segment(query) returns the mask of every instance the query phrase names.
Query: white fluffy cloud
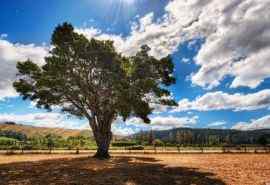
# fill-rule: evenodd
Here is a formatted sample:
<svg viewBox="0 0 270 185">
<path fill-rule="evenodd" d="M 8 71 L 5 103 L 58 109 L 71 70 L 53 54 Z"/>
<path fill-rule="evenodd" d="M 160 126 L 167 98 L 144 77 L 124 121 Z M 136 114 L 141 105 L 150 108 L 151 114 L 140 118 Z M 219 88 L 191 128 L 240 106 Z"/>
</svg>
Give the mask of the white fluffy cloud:
<svg viewBox="0 0 270 185">
<path fill-rule="evenodd" d="M 152 118 L 151 119 L 151 124 L 147 125 L 145 123 L 144 125 L 142 120 L 138 118 L 132 118 L 127 121 L 126 124 L 135 125 L 139 125 L 141 124 L 143 126 L 150 127 L 155 130 L 161 130 L 174 128 L 187 127 L 193 127 L 197 124 L 198 118 L 199 120 L 198 116 L 186 117 L 165 116 L 157 116 Z"/>
<path fill-rule="evenodd" d="M 269 89 L 267 90 L 263 90 L 259 92 L 251 94 L 228 94 L 223 92 L 217 91 L 219 92 L 210 92 L 200 97 L 198 97 L 193 101 L 189 101 L 188 99 L 184 99 L 180 101 L 179 100 L 178 107 L 174 110 L 172 111 L 177 112 L 193 110 L 201 111 L 222 110 L 231 110 L 235 111 L 254 110 L 265 108 L 269 108 L 270 106 L 270 91 Z"/>
<path fill-rule="evenodd" d="M 77 32 L 84 34 L 89 38 L 94 37 L 114 40 L 118 50 L 128 55 L 134 54 L 142 44 L 147 44 L 153 49 L 151 54 L 159 58 L 171 53 L 175 51 L 181 42 L 191 40 L 195 38 L 204 38 L 205 42 L 199 51 L 195 60 L 196 64 L 200 66 L 199 70 L 191 76 L 192 83 L 204 87 L 212 88 L 219 85 L 222 80 L 227 76 L 233 77 L 232 87 L 246 86 L 252 88 L 256 87 L 267 78 L 270 77 L 270 24 L 269 20 L 270 14 L 270 0 L 232 0 L 228 1 L 212 0 L 171 0 L 165 8 L 165 15 L 157 21 L 154 21 L 154 14 L 150 13 L 140 19 L 138 23 L 134 23 L 130 35 L 126 37 L 120 35 L 106 34 L 95 28 L 76 28 Z M 15 66 L 17 61 L 29 58 L 38 63 L 42 63 L 44 56 L 48 54 L 46 47 L 40 47 L 32 45 L 14 44 L 6 40 L 6 35 L 2 35 L 0 39 L 0 61 L 1 65 L 0 72 L 0 99 L 17 95 L 12 87 L 12 83 L 15 78 L 16 70 Z M 237 110 L 258 108 L 257 105 L 241 103 L 230 102 L 223 107 Z M 222 106 L 216 105 L 209 105 L 209 107 L 199 106 L 199 109 L 213 109 L 212 106 L 223 110 Z M 216 96 L 242 97 L 239 95 L 230 95 L 219 92 Z M 259 107 L 266 107 L 268 103 L 262 103 L 258 101 Z M 185 100 L 183 103 L 190 105 L 191 101 Z M 230 107 L 235 104 L 236 108 Z M 207 97 L 208 94 L 202 97 Z"/>
<path fill-rule="evenodd" d="M 112 131 L 115 135 L 126 136 L 134 134 L 140 132 L 141 130 L 145 130 L 146 126 L 140 122 L 139 123 L 139 119 L 135 118 L 132 118 L 126 122 L 123 122 L 121 118 L 117 118 L 117 119 L 112 126 Z"/>
<path fill-rule="evenodd" d="M 105 34 L 101 31 L 95 28 L 78 28 L 75 30 L 79 33 L 84 34 L 88 38 L 94 37 L 98 39 L 109 39 L 114 41 L 117 49 L 121 52 L 126 55 L 132 55 L 136 53 L 142 45 L 147 44 L 152 48 L 151 54 L 158 58 L 160 58 L 172 53 L 172 52 L 176 50 L 181 40 L 180 38 L 181 32 L 179 29 L 175 30 L 173 25 L 174 23 L 166 14 L 163 19 L 155 23 L 153 21 L 154 13 L 150 13 L 143 17 L 142 17 L 138 23 L 134 23 L 131 32 L 129 36 L 124 38 L 120 35 Z"/>
<path fill-rule="evenodd" d="M 43 62 L 43 58 L 48 54 L 48 50 L 46 47 L 42 47 L 36 46 L 32 44 L 27 45 L 19 44 L 13 44 L 1 37 L 0 40 L 0 100 L 7 97 L 11 97 L 16 96 L 16 92 L 12 86 L 12 84 L 16 78 L 16 72 L 17 74 L 16 65 L 17 61 L 23 61 L 28 59 L 32 60 L 38 64 L 42 64 Z"/>
<path fill-rule="evenodd" d="M 58 113 L 54 113 L 50 112 L 52 113 L 39 113 L 19 114 L 6 114 L 4 113 L 0 114 L 0 123 L 11 121 L 20 124 L 32 125 L 35 126 L 40 127 L 59 128 L 70 128 L 82 129 L 90 127 L 85 123 L 79 123 L 75 120 L 67 120 L 63 114 Z"/>
<path fill-rule="evenodd" d="M 187 58 L 182 58 L 182 62 L 185 63 L 190 63 L 191 61 L 191 59 Z"/>
<path fill-rule="evenodd" d="M 184 41 L 191 40 L 195 38 L 204 38 L 205 42 L 199 52 L 195 61 L 200 67 L 199 71 L 193 74 L 191 79 L 194 84 L 205 87 L 211 88 L 219 85 L 222 80 L 227 76 L 235 77 L 230 87 L 247 86 L 251 88 L 255 88 L 263 81 L 270 76 L 270 25 L 269 21 L 270 11 L 270 0 L 232 0 L 228 1 L 212 0 L 186 0 L 184 1 L 174 0 L 169 2 L 165 8 L 166 14 L 156 22 L 152 21 L 154 16 L 152 12 L 140 19 L 139 23 L 133 25 L 131 34 L 125 38 L 118 35 L 112 35 L 104 34 L 99 30 L 92 28 L 77 29 L 77 31 L 84 34 L 90 38 L 94 36 L 103 39 L 110 39 L 115 41 L 115 45 L 119 51 L 129 55 L 135 53 L 141 45 L 146 44 L 153 48 L 152 55 L 159 58 L 171 53 L 176 50 L 179 44 Z"/>
<path fill-rule="evenodd" d="M 157 116 L 151 118 L 151 124 L 145 124 L 140 118 L 134 117 L 131 118 L 124 122 L 119 118 L 116 120 L 112 126 L 112 130 L 114 134 L 126 136 L 127 135 L 131 135 L 137 133 L 141 131 L 152 130 L 166 130 L 175 128 L 188 127 L 195 127 L 198 121 L 198 116 L 186 117 L 165 116 Z"/>
<path fill-rule="evenodd" d="M 266 115 L 268 116 L 265 116 L 256 120 L 252 120 L 249 122 L 242 122 L 238 123 L 232 127 L 232 129 L 243 130 L 249 130 L 266 129 L 270 129 L 270 115 Z"/>
<path fill-rule="evenodd" d="M 210 123 L 206 126 L 211 127 L 220 127 L 224 128 L 224 125 L 228 124 L 224 121 L 217 121 L 215 122 Z"/>
<path fill-rule="evenodd" d="M 262 81 L 270 76 L 270 27 L 269 18 L 270 0 L 232 0 L 228 1 L 212 0 L 194 0 L 180 1 L 174 0 L 167 7 L 168 14 L 174 17 L 180 22 L 193 22 L 190 20 L 196 20 L 195 22 L 182 31 L 188 39 L 193 37 L 200 36 L 205 38 L 205 42 L 203 45 L 196 58 L 196 63 L 201 66 L 198 72 L 193 75 L 191 79 L 194 84 L 210 88 L 214 87 L 219 85 L 221 80 L 228 76 L 234 77 L 231 87 L 247 86 L 251 88 L 257 87 Z"/>
<path fill-rule="evenodd" d="M 270 45 L 270 26 L 269 21 L 270 11 L 269 13 L 270 4 L 270 0 L 245 0 L 217 1 L 202 1 L 207 3 L 200 3 L 205 5 L 199 7 L 203 9 L 200 16 L 198 25 L 199 31 L 206 25 L 213 30 L 209 30 L 205 33 L 206 41 L 199 52 L 197 58 L 197 64 L 201 66 L 200 70 L 192 77 L 193 83 L 202 86 L 210 88 L 219 85 L 220 81 L 226 76 L 230 76 L 234 77 L 231 87 L 247 86 L 251 88 L 257 87 L 262 81 L 270 76 L 270 65 L 269 61 L 270 57 Z M 200 5 L 199 1 L 195 4 Z"/>
<path fill-rule="evenodd" d="M 180 127 L 187 127 L 194 126 L 197 122 L 198 118 L 197 116 L 189 117 L 178 117 L 170 116 L 166 117 L 158 116 L 151 119 L 151 124 L 155 126 L 163 126 Z"/>
</svg>

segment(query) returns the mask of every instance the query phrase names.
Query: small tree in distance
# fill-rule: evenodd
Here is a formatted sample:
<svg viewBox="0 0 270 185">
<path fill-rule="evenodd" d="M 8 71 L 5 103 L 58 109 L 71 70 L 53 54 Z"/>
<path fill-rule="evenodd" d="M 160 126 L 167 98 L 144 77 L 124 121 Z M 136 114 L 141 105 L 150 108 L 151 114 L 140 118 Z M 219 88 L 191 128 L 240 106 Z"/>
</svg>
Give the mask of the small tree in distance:
<svg viewBox="0 0 270 185">
<path fill-rule="evenodd" d="M 153 145 L 154 143 L 155 138 L 153 130 L 151 129 L 149 133 L 148 134 L 148 145 Z"/>
<path fill-rule="evenodd" d="M 41 67 L 29 60 L 22 62 L 18 62 L 17 66 L 19 79 L 14 82 L 14 87 L 24 98 L 36 101 L 38 108 L 44 108 L 50 110 L 52 106 L 56 106 L 61 107 L 63 111 L 79 117 L 88 119 L 91 128 L 98 147 L 95 157 L 102 159 L 110 157 L 108 152 L 111 139 L 112 139 L 111 126 L 114 120 L 119 116 L 125 120 L 131 116 L 139 117 L 146 123 L 150 123 L 148 116 L 152 111 L 151 104 L 159 104 L 171 106 L 176 105 L 175 101 L 168 98 L 170 92 L 163 87 L 176 83 L 173 74 L 174 66 L 170 56 L 164 58 L 160 60 L 148 55 L 150 48 L 143 45 L 136 55 L 130 57 L 126 57 L 116 52 L 112 41 L 102 41 L 93 39 L 89 40 L 84 36 L 75 32 L 71 24 L 65 23 L 56 27 L 51 39 L 52 49 L 49 56 L 45 58 L 45 64 Z"/>
</svg>

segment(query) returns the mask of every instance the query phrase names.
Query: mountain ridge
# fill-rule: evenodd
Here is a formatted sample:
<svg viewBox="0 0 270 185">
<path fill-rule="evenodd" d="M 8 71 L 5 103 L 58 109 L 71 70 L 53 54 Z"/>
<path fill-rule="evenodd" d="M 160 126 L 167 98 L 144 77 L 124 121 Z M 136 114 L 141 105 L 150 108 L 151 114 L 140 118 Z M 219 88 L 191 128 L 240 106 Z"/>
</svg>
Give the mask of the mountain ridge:
<svg viewBox="0 0 270 185">
<path fill-rule="evenodd" d="M 32 137 L 37 135 L 44 136 L 48 135 L 49 134 L 53 134 L 59 136 L 61 136 L 65 138 L 70 137 L 74 137 L 84 135 L 92 136 L 92 132 L 89 130 L 70 129 L 60 128 L 59 128 L 39 127 L 35 126 L 19 124 L 14 123 L 10 122 L 6 122 L 8 123 L 0 123 L 0 131 L 13 131 L 25 134 L 28 137 Z"/>
</svg>

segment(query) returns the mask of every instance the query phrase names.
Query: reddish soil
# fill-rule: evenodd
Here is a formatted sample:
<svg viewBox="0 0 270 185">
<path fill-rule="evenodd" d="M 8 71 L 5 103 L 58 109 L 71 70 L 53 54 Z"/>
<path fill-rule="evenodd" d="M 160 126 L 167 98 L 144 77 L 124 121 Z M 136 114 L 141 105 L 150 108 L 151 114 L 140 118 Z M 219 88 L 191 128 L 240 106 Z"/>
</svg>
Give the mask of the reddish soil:
<svg viewBox="0 0 270 185">
<path fill-rule="evenodd" d="M 5 155 L 0 155 L 0 185 L 8 185 L 63 185 L 67 184 L 78 185 L 154 185 L 222 185 L 226 184 L 231 185 L 268 185 L 270 182 L 270 155 L 264 154 L 179 154 L 145 155 L 114 155 L 109 161 L 100 161 L 84 155 L 13 155 L 9 156 Z"/>
</svg>

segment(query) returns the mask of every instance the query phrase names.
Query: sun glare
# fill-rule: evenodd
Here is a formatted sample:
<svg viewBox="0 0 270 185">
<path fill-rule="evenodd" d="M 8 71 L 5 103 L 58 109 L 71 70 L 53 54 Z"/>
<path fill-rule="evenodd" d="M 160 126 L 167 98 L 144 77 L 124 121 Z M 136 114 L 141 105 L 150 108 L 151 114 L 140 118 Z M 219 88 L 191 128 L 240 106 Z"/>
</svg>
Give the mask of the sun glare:
<svg viewBox="0 0 270 185">
<path fill-rule="evenodd" d="M 130 4 L 134 3 L 135 0 L 119 0 L 123 3 Z"/>
</svg>

